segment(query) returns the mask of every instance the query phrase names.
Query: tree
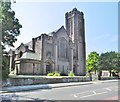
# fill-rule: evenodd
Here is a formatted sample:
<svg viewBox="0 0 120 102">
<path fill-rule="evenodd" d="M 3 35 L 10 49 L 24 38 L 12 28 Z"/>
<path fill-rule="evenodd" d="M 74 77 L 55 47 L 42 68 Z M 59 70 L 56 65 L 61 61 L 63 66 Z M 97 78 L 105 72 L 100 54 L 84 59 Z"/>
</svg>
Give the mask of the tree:
<svg viewBox="0 0 120 102">
<path fill-rule="evenodd" d="M 5 2 L 1 1 L 0 4 L 1 5 L 0 8 L 0 18 L 2 22 L 2 45 L 5 49 L 5 45 L 8 45 L 14 47 L 14 44 L 16 40 L 17 42 L 17 38 L 16 38 L 20 33 L 20 28 L 22 28 L 22 25 L 20 24 L 18 19 L 16 18 L 15 17 L 15 13 L 16 12 L 12 11 L 11 6 L 11 2 Z"/>
<path fill-rule="evenodd" d="M 93 51 L 94 52 L 91 52 L 88 56 L 86 63 L 87 71 L 91 72 L 89 71 L 95 71 L 95 75 L 96 74 L 97 66 L 99 55 L 97 52 Z"/>
<path fill-rule="evenodd" d="M 20 28 L 22 28 L 22 26 L 19 22 L 19 20 L 15 17 L 15 13 L 16 12 L 12 11 L 11 6 L 11 2 L 4 2 L 3 0 L 1 1 L 0 2 L 0 21 L 3 21 L 1 22 L 2 24 L 2 42 L 0 44 L 2 47 L 2 74 L 3 78 L 7 77 L 9 72 L 8 73 L 9 67 L 8 61 L 9 62 L 8 56 L 6 50 L 5 52 L 6 45 L 14 47 L 14 44 L 16 40 L 17 42 L 17 38 L 16 38 L 20 33 Z"/>
<path fill-rule="evenodd" d="M 113 69 L 115 73 L 119 73 L 120 71 L 120 53 L 115 53 L 115 57 L 113 59 Z"/>
<path fill-rule="evenodd" d="M 116 67 L 118 69 L 116 69 L 119 73 L 120 71 L 120 53 L 118 51 L 117 55 L 117 59 L 116 64 L 117 62 Z"/>
<path fill-rule="evenodd" d="M 7 54 L 8 53 L 4 54 L 4 56 L 2 58 L 2 78 L 3 80 L 7 78 L 8 78 L 9 70 L 9 58 Z"/>
<path fill-rule="evenodd" d="M 110 52 L 102 53 L 99 58 L 98 63 L 98 69 L 101 70 L 109 70 L 110 74 L 111 77 L 111 72 L 114 68 L 115 70 L 118 64 L 118 59 L 117 61 L 118 57 L 117 59 L 117 54 L 113 51 Z"/>
</svg>

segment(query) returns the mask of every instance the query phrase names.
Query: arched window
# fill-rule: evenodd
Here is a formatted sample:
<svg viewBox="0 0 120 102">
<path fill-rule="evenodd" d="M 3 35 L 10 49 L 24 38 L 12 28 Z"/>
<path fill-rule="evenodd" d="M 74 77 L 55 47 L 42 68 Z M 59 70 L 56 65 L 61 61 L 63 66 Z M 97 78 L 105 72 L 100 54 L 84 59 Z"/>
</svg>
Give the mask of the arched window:
<svg viewBox="0 0 120 102">
<path fill-rule="evenodd" d="M 62 37 L 62 38 L 59 39 L 58 44 L 58 57 L 62 58 L 66 58 L 67 56 L 67 43 L 66 39 Z"/>
</svg>

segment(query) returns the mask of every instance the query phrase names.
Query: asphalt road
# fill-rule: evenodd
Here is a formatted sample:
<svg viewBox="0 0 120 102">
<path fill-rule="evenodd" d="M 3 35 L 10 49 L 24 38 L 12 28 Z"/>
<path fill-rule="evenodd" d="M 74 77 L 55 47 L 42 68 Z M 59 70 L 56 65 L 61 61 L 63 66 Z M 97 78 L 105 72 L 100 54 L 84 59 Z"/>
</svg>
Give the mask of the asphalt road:
<svg viewBox="0 0 120 102">
<path fill-rule="evenodd" d="M 21 92 L 5 93 L 1 95 L 2 99 L 5 100 L 118 100 L 118 90 L 119 90 L 118 86 L 118 82 L 109 82 L 105 83 L 99 83 L 86 85 L 74 86 L 64 87 L 48 89 L 30 90 L 32 91 Z"/>
</svg>

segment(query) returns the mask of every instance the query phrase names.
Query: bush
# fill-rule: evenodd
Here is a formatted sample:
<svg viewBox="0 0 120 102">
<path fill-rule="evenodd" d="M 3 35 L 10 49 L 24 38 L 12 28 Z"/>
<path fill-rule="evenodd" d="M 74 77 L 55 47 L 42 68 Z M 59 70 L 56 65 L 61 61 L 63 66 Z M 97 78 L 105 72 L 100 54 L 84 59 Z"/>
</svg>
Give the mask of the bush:
<svg viewBox="0 0 120 102">
<path fill-rule="evenodd" d="M 57 72 L 53 72 L 55 73 L 48 73 L 47 76 L 62 76 Z"/>
<path fill-rule="evenodd" d="M 9 75 L 16 75 L 16 70 L 12 70 L 14 71 L 11 71 Z"/>
<path fill-rule="evenodd" d="M 76 75 L 71 71 L 70 71 L 68 75 L 69 76 L 73 77 L 74 76 Z"/>
<path fill-rule="evenodd" d="M 48 73 L 47 76 L 53 76 L 55 74 L 53 73 Z"/>
<path fill-rule="evenodd" d="M 55 71 L 54 76 L 61 76 L 60 73 L 56 72 Z"/>
</svg>

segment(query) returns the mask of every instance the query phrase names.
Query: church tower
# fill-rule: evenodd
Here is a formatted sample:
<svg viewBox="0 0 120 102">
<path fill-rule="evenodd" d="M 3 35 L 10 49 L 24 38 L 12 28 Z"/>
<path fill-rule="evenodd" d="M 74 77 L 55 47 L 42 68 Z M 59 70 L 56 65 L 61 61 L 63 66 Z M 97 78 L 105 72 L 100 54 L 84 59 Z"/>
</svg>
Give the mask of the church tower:
<svg viewBox="0 0 120 102">
<path fill-rule="evenodd" d="M 78 75 L 85 75 L 86 73 L 86 58 L 85 43 L 85 35 L 84 20 L 84 16 L 83 12 L 78 11 L 75 7 L 72 11 L 68 12 L 65 14 L 66 26 L 67 33 L 71 39 L 75 47 L 74 49 L 73 47 L 73 63 L 72 67 L 76 67 L 75 68 L 73 71 L 75 70 L 75 73 Z"/>
</svg>

